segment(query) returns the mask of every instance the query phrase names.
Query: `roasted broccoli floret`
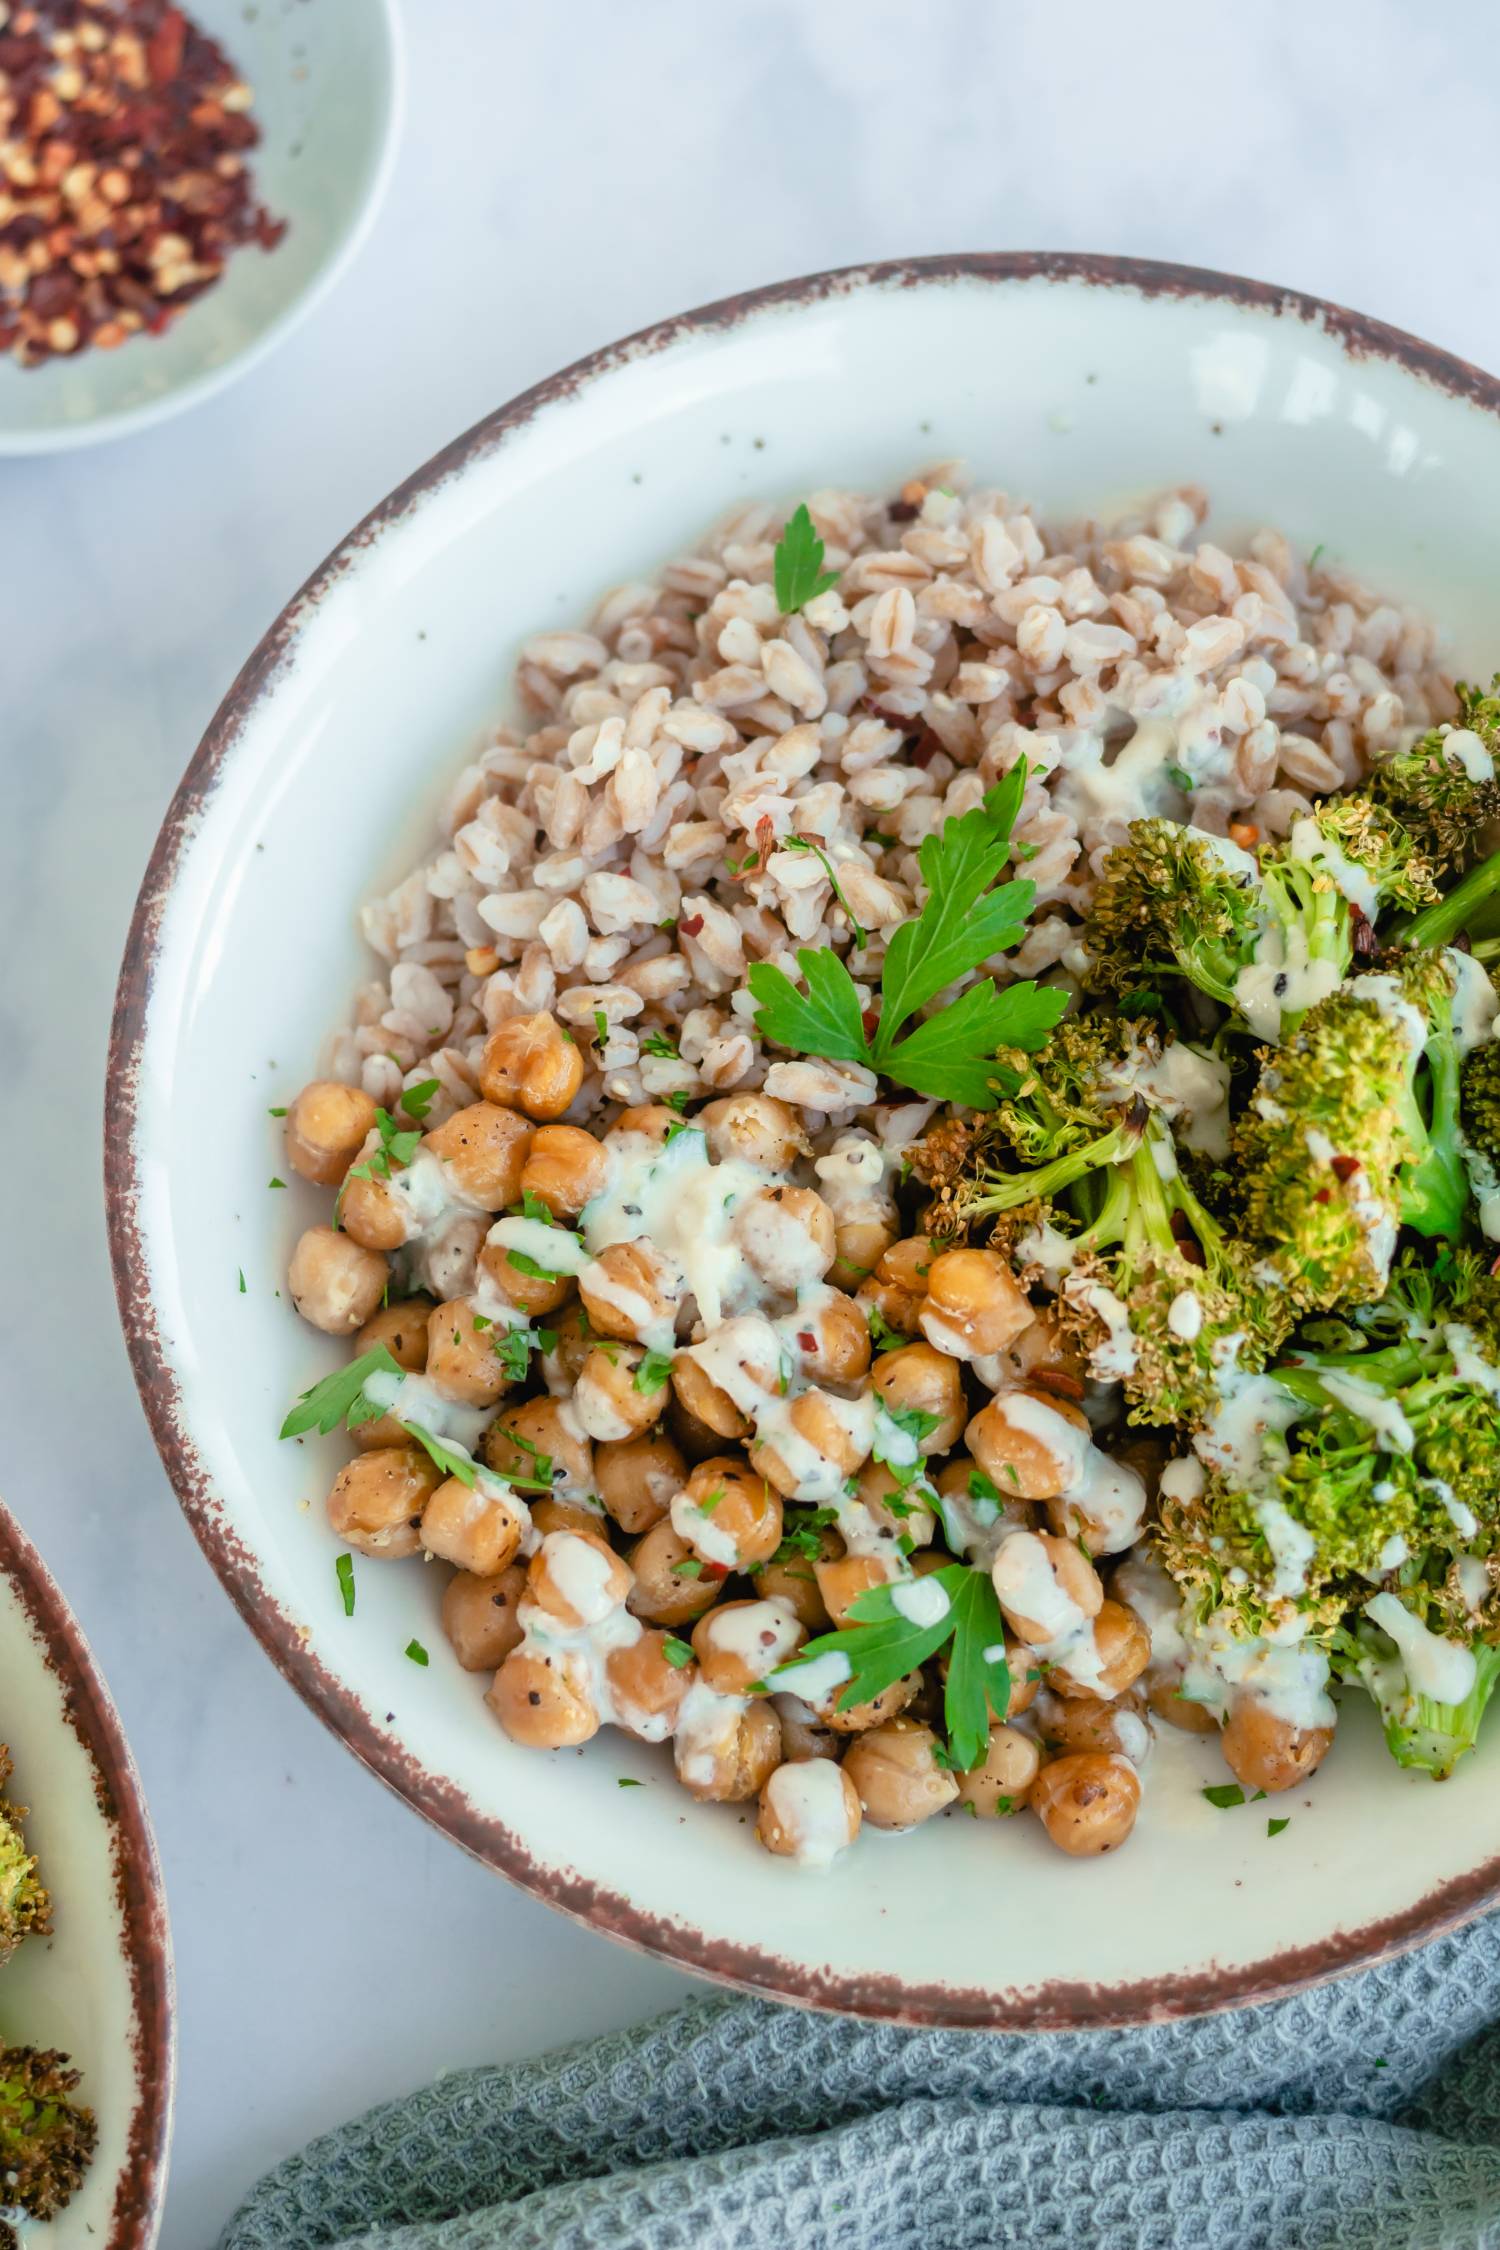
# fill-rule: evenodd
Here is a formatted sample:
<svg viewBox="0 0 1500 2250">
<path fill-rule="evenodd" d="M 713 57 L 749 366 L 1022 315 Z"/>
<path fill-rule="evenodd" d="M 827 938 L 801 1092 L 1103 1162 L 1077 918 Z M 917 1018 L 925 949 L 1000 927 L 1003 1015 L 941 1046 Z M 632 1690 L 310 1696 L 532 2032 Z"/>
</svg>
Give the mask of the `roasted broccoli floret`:
<svg viewBox="0 0 1500 2250">
<path fill-rule="evenodd" d="M 1456 691 L 1460 708 L 1457 722 L 1428 730 L 1405 750 L 1377 764 L 1363 785 L 1364 794 L 1396 815 L 1440 875 L 1467 865 L 1486 826 L 1500 817 L 1500 782 L 1495 773 L 1495 756 L 1500 744 L 1500 678 L 1497 674 L 1487 695 L 1460 682 Z"/>
<path fill-rule="evenodd" d="M 1258 1088 L 1234 1131 L 1248 1229 L 1265 1245 L 1265 1266 L 1301 1307 L 1312 1309 L 1377 1298 L 1384 1289 L 1400 1225 L 1452 1241 L 1464 1231 L 1470 1190 L 1460 1130 L 1460 1053 L 1454 1025 L 1455 970 L 1445 953 L 1395 954 L 1391 970 L 1356 977 L 1317 1005 L 1288 1043 L 1265 1056 Z"/>
<path fill-rule="evenodd" d="M 22 1829 L 26 1808 L 10 1803 L 3 1794 L 12 1767 L 9 1752 L 0 1744 L 0 1964 L 7 1960 L 27 1935 L 50 1929 L 50 1898 L 40 1880 L 35 1857 L 28 1851 Z"/>
<path fill-rule="evenodd" d="M 1232 843 L 1158 818 L 1133 823 L 1126 841 L 1109 854 L 1092 903 L 1085 934 L 1096 988 L 1120 992 L 1147 976 L 1179 975 L 1236 1014 L 1242 1028 L 1263 1039 L 1281 1039 L 1345 977 L 1368 928 L 1391 906 L 1412 910 L 1437 897 L 1430 868 L 1399 821 L 1364 797 L 1351 795 L 1320 806 L 1294 822 L 1288 838 L 1256 859 Z"/>
<path fill-rule="evenodd" d="M 95 2148 L 97 2133 L 93 2112 L 72 2100 L 80 2075 L 61 2052 L 18 2046 L 0 2052 L 0 2201 L 38 2219 L 49 2219 L 68 2203 L 81 2181 Z"/>
<path fill-rule="evenodd" d="M 1354 1624 L 1337 1635 L 1332 1649 L 1336 1677 L 1367 1692 L 1381 1710 L 1388 1749 L 1397 1762 L 1445 1779 L 1477 1742 L 1480 1726 L 1500 1674 L 1500 1619 L 1487 1599 L 1481 1611 L 1455 1620 L 1449 1581 L 1459 1566 L 1453 1565 L 1436 1585 L 1424 1576 L 1372 1598 Z"/>
</svg>

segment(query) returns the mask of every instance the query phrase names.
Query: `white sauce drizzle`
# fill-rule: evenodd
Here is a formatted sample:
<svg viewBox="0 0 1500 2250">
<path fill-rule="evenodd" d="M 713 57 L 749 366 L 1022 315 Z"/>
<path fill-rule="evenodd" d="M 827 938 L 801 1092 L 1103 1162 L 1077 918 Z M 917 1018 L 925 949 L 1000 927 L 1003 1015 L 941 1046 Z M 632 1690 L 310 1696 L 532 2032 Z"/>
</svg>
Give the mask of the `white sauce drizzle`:
<svg viewBox="0 0 1500 2250">
<path fill-rule="evenodd" d="M 770 1775 L 765 1788 L 765 1804 L 792 1846 L 791 1857 L 801 1868 L 826 1869 L 853 1838 L 854 1828 L 842 1768 L 832 1759 L 816 1758 L 781 1765 Z"/>
<path fill-rule="evenodd" d="M 1364 1604 L 1365 1614 L 1397 1645 L 1410 1689 L 1418 1696 L 1440 1704 L 1462 1703 L 1474 1687 L 1477 1669 L 1471 1650 L 1433 1633 L 1391 1593 L 1379 1593 Z"/>
</svg>

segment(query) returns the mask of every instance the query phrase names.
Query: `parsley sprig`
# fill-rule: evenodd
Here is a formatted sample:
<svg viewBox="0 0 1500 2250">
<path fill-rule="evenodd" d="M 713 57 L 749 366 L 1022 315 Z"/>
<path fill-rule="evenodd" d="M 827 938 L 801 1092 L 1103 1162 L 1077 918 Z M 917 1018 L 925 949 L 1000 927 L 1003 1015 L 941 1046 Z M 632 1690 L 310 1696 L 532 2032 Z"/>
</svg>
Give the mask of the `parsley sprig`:
<svg viewBox="0 0 1500 2250">
<path fill-rule="evenodd" d="M 948 1599 L 948 1609 L 934 1624 L 919 1624 L 904 1616 L 894 1603 L 898 1587 L 880 1585 L 857 1596 L 846 1615 L 855 1621 L 807 1643 L 796 1660 L 773 1672 L 772 1683 L 796 1692 L 800 1666 L 823 1655 L 838 1654 L 848 1659 L 852 1675 L 837 1700 L 840 1711 L 866 1703 L 951 1644 L 944 1703 L 949 1759 L 954 1769 L 969 1770 L 981 1763 L 986 1753 L 991 1716 L 1004 1717 L 1012 1686 L 1004 1652 L 1004 1625 L 992 1583 L 986 1572 L 956 1563 L 939 1569 L 921 1582 L 941 1586 Z"/>
<path fill-rule="evenodd" d="M 994 1059 L 1001 1046 L 1035 1051 L 1066 1009 L 1066 994 L 1026 979 L 1002 990 L 986 977 L 965 990 L 956 1003 L 903 1034 L 903 1026 L 957 978 L 1019 942 L 1036 897 L 1029 879 L 996 880 L 1012 855 L 1011 836 L 1027 773 L 1022 759 L 973 811 L 945 822 L 941 835 L 925 838 L 918 857 L 929 895 L 919 914 L 898 928 L 889 942 L 882 972 L 880 1013 L 874 1035 L 867 1034 L 859 991 L 843 961 L 832 952 L 803 949 L 796 956 L 806 989 L 800 992 L 781 968 L 762 962 L 750 968 L 749 986 L 757 1005 L 756 1027 L 765 1038 L 789 1049 L 829 1060 L 854 1062 L 923 1094 L 977 1109 L 994 1108 L 1005 1075 Z"/>
<path fill-rule="evenodd" d="M 786 617 L 835 584 L 839 573 L 823 570 L 825 548 L 816 531 L 806 503 L 801 503 L 784 527 L 774 552 L 774 588 L 779 611 Z"/>
<path fill-rule="evenodd" d="M 327 1436 L 342 1425 L 351 1430 L 377 1418 L 385 1410 L 364 1397 L 364 1384 L 373 1373 L 389 1373 L 400 1377 L 404 1371 L 386 1346 L 377 1345 L 302 1394 L 297 1404 L 289 1411 L 278 1434 L 285 1440 L 313 1430 Z"/>
</svg>

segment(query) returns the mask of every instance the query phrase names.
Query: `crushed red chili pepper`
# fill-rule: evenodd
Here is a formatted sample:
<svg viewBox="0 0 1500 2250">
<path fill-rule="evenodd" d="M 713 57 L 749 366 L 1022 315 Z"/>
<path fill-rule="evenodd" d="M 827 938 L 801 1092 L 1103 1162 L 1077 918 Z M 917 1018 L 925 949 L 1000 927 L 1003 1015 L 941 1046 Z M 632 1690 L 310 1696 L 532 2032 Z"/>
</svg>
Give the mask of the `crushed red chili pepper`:
<svg viewBox="0 0 1500 2250">
<path fill-rule="evenodd" d="M 0 346 L 27 368 L 92 348 L 113 349 L 137 333 L 162 334 L 181 310 L 219 280 L 230 251 L 250 242 L 273 251 L 287 230 L 259 204 L 246 154 L 262 137 L 249 113 L 253 95 L 222 48 L 169 0 L 39 0 L 20 6 L 0 0 Z"/>
</svg>

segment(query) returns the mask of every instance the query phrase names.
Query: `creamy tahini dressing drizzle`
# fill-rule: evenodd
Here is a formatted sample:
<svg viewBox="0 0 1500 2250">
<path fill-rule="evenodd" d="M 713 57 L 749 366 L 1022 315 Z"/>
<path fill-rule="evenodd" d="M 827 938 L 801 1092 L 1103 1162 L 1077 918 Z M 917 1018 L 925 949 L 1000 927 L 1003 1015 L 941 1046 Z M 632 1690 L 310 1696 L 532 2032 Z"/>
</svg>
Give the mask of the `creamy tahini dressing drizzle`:
<svg viewBox="0 0 1500 2250">
<path fill-rule="evenodd" d="M 1406 1680 L 1414 1694 L 1441 1704 L 1459 1704 L 1471 1693 L 1478 1672 L 1470 1649 L 1434 1634 L 1391 1593 L 1379 1593 L 1364 1604 L 1365 1613 L 1398 1647 Z M 1383 1702 L 1393 1682 L 1385 1681 L 1379 1691 Z"/>
<path fill-rule="evenodd" d="M 1031 1648 L 1042 1662 L 1062 1666 L 1079 1685 L 1108 1696 L 1092 1619 L 1059 1583 L 1040 1537 L 1029 1531 L 1012 1531 L 999 1543 L 992 1567 L 992 1579 L 1001 1609 L 1017 1632 L 1025 1631 Z"/>
<path fill-rule="evenodd" d="M 846 1786 L 839 1764 L 824 1757 L 780 1765 L 770 1776 L 765 1788 L 765 1802 L 792 1846 L 791 1856 L 799 1867 L 826 1869 L 851 1840 L 853 1831 Z"/>
</svg>

